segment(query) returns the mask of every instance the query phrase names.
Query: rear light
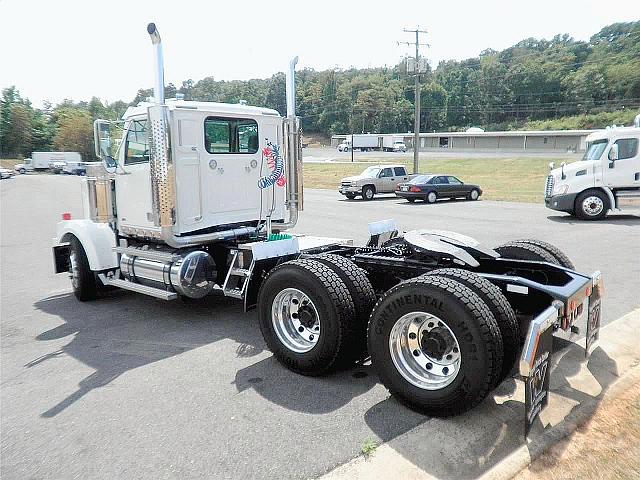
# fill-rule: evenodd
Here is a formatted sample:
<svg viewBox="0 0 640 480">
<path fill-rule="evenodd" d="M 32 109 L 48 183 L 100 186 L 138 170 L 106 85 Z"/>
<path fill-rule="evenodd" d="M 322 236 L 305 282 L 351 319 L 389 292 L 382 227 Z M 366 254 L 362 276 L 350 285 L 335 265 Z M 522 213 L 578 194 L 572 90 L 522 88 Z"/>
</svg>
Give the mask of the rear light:
<svg viewBox="0 0 640 480">
<path fill-rule="evenodd" d="M 409 190 L 410 192 L 414 192 L 418 193 L 422 191 L 421 190 L 419 187 L 415 186 L 411 186 Z"/>
<path fill-rule="evenodd" d="M 396 187 L 396 191 L 397 189 L 399 192 L 400 188 L 400 185 L 397 185 Z"/>
<path fill-rule="evenodd" d="M 71 220 L 71 214 L 69 213 L 63 213 L 62 216 L 62 220 Z"/>
</svg>

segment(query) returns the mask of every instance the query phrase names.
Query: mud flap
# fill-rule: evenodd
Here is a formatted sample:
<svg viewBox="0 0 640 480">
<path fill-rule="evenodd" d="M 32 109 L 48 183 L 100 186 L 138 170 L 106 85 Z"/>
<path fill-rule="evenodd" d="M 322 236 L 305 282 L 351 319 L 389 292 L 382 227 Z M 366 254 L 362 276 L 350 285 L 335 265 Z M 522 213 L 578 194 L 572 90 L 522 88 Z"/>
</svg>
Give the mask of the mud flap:
<svg viewBox="0 0 640 480">
<path fill-rule="evenodd" d="M 531 427 L 542 410 L 548 403 L 549 392 L 550 360 L 553 347 L 553 326 L 558 320 L 559 313 L 562 307 L 561 302 L 555 302 L 530 323 L 520 362 L 520 372 L 525 382 L 525 437 L 529 432 Z"/>
<path fill-rule="evenodd" d="M 589 297 L 588 314 L 585 341 L 585 357 L 588 357 L 591 351 L 593 346 L 599 337 L 600 324 L 601 320 L 601 300 L 604 288 L 599 272 L 593 275 L 593 288 L 591 296 Z"/>
</svg>

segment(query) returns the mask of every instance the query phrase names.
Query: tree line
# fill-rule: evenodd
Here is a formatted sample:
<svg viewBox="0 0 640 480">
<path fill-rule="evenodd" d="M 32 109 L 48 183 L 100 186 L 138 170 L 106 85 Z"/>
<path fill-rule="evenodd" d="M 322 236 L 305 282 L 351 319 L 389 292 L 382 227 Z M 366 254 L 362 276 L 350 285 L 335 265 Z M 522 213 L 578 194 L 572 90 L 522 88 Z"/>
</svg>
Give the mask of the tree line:
<svg viewBox="0 0 640 480">
<path fill-rule="evenodd" d="M 586 41 L 578 41 L 565 34 L 546 40 L 528 38 L 502 51 L 487 49 L 477 57 L 459 61 L 443 61 L 421 77 L 421 131 L 459 130 L 478 125 L 488 130 L 527 128 L 597 128 L 605 126 L 602 122 L 624 123 L 632 118 L 640 105 L 640 21 L 610 24 Z M 413 130 L 414 106 L 413 78 L 406 73 L 405 61 L 392 67 L 339 69 L 320 71 L 305 69 L 297 73 L 297 112 L 301 119 L 303 131 L 327 134 L 359 132 L 407 132 Z M 47 103 L 41 108 L 36 108 L 13 87 L 3 89 L 0 101 L 0 156 L 28 156 L 32 151 L 55 150 L 79 151 L 85 159 L 93 157 L 92 122 L 97 118 L 118 120 L 129 105 L 135 105 L 151 96 L 153 89 L 140 89 L 132 102 L 105 103 L 95 96 L 89 102 L 66 100 L 55 106 Z M 181 94 L 188 100 L 234 103 L 245 101 L 249 104 L 273 108 L 285 115 L 285 74 L 278 73 L 269 78 L 244 81 L 219 81 L 210 76 L 198 81 L 186 80 L 178 87 L 169 83 L 165 89 L 166 99 Z"/>
</svg>

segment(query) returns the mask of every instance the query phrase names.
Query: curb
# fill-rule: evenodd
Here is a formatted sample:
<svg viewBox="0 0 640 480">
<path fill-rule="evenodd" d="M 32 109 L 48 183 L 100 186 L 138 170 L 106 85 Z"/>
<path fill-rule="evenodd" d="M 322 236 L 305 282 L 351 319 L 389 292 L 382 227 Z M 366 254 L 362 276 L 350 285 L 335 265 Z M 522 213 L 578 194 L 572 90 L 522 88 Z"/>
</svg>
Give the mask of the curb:
<svg viewBox="0 0 640 480">
<path fill-rule="evenodd" d="M 320 480 L 364 480 L 384 478 L 398 478 L 414 480 L 479 478 L 495 480 L 512 478 L 546 450 L 587 421 L 603 400 L 613 398 L 640 379 L 640 308 L 601 328 L 599 345 L 585 362 L 582 343 L 572 345 L 554 354 L 551 378 L 549 405 L 541 414 L 526 440 L 524 436 L 524 386 L 521 380 L 507 380 L 481 405 L 461 416 L 443 419 L 431 418 L 409 431 L 378 447 L 370 458 L 360 456 L 322 476 Z"/>
</svg>

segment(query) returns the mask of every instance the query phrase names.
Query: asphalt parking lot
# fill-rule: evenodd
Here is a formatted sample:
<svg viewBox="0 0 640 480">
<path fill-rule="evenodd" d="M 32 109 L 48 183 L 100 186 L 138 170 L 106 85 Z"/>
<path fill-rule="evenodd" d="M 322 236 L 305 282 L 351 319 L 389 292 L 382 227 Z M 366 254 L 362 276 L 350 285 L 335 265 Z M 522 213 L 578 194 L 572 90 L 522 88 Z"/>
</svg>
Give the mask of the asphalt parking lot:
<svg viewBox="0 0 640 480">
<path fill-rule="evenodd" d="M 81 216 L 80 178 L 29 174 L 4 181 L 0 185 L 1 235 L 1 456 L 3 478 L 308 478 L 317 476 L 359 454 L 364 440 L 387 441 L 429 419 L 399 406 L 378 383 L 369 366 L 322 378 L 305 378 L 289 372 L 272 359 L 260 336 L 255 313 L 243 314 L 239 303 L 216 296 L 197 303 L 166 302 L 121 291 L 95 302 L 79 303 L 74 299 L 67 276 L 52 274 L 51 239 L 61 212 Z M 599 223 L 583 223 L 539 205 L 484 201 L 409 204 L 394 197 L 380 198 L 370 202 L 345 200 L 334 191 L 309 190 L 296 232 L 367 240 L 367 222 L 393 217 L 401 229 L 428 228 L 455 230 L 493 246 L 516 238 L 535 237 L 555 244 L 571 256 L 579 271 L 601 270 L 605 279 L 604 324 L 640 306 L 640 216 L 616 214 Z"/>
</svg>

